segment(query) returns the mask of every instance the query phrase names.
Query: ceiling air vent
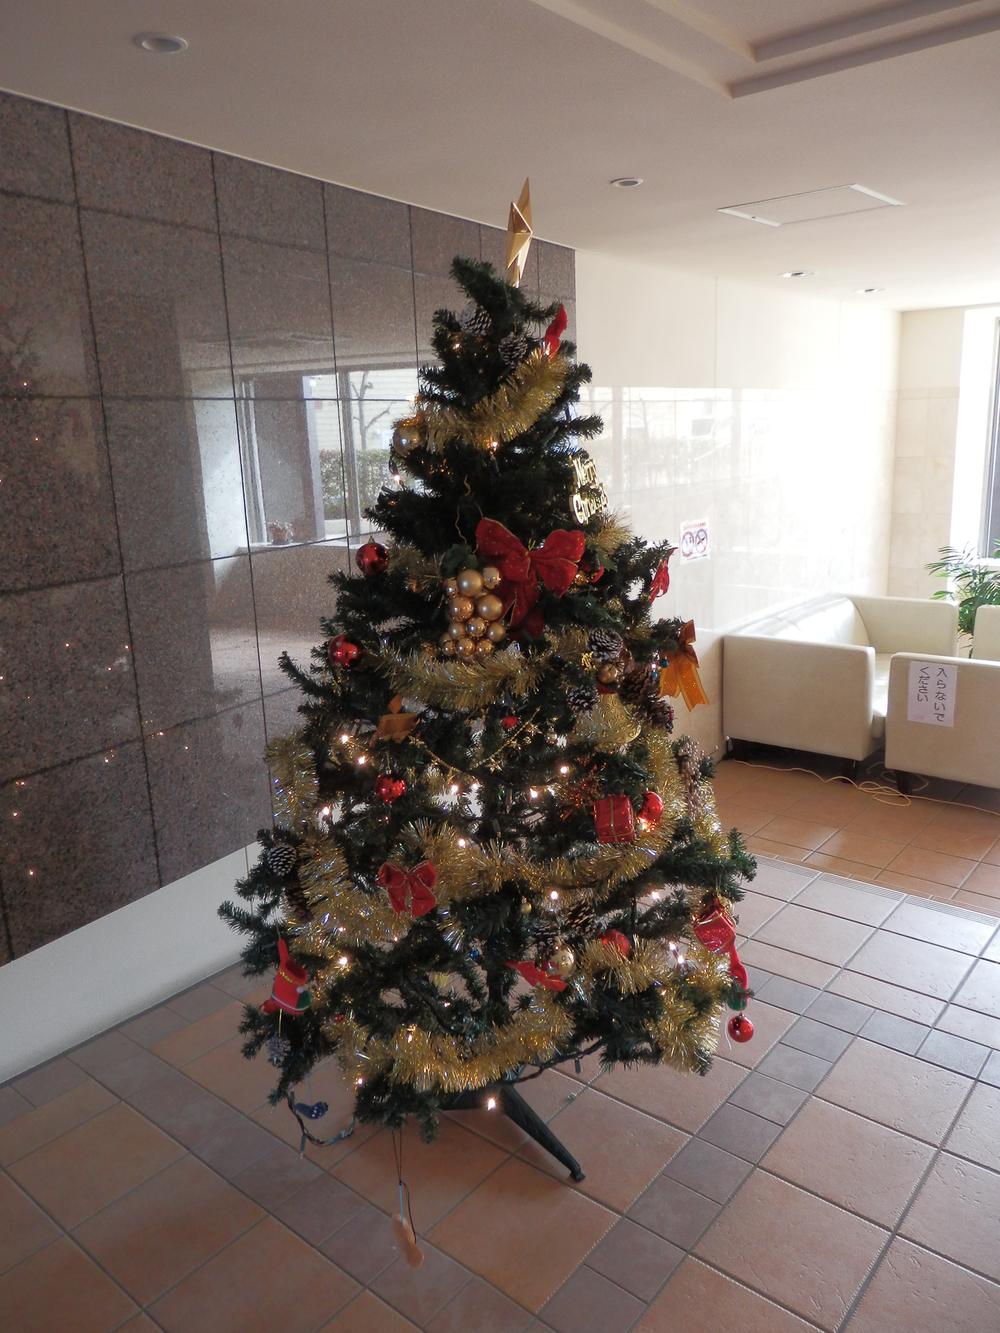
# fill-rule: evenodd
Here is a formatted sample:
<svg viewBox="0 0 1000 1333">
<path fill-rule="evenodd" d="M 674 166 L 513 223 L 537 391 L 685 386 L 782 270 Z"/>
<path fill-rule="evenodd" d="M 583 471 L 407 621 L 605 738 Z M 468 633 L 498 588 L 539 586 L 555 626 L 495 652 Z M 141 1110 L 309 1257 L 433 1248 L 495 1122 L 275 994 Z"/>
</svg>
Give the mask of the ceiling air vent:
<svg viewBox="0 0 1000 1333">
<path fill-rule="evenodd" d="M 716 211 L 763 225 L 775 227 L 892 207 L 903 206 L 901 201 L 859 184 L 848 184 L 722 207 Z"/>
</svg>

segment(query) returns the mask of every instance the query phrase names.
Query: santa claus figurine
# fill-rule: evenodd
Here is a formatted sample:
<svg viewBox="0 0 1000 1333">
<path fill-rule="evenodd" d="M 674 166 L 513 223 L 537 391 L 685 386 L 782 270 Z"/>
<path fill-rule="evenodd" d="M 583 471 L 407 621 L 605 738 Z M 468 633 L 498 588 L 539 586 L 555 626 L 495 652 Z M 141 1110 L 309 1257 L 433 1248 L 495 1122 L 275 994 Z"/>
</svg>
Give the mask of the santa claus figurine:
<svg viewBox="0 0 1000 1333">
<path fill-rule="evenodd" d="M 309 979 L 306 968 L 291 958 L 285 940 L 279 937 L 278 943 L 279 957 L 279 965 L 272 984 L 272 992 L 270 998 L 261 1005 L 262 1012 L 270 1014 L 279 1011 L 290 1014 L 298 1014 L 304 1012 L 311 1004 L 311 997 L 306 987 Z"/>
</svg>

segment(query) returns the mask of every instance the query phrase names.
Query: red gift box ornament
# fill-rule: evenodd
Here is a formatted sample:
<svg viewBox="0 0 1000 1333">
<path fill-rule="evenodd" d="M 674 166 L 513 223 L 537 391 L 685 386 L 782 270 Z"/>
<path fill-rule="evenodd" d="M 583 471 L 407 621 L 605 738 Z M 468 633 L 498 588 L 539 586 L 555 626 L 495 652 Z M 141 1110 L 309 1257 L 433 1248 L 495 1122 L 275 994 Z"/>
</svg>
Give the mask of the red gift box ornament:
<svg viewBox="0 0 1000 1333">
<path fill-rule="evenodd" d="M 423 861 L 410 870 L 388 861 L 383 863 L 378 872 L 378 883 L 387 890 L 393 909 L 398 913 L 408 910 L 414 918 L 423 917 L 436 906 L 436 898 L 432 891 L 437 881 L 437 870 L 431 862 Z"/>
<path fill-rule="evenodd" d="M 308 973 L 306 968 L 291 958 L 284 938 L 278 938 L 279 965 L 273 981 L 271 997 L 262 1004 L 261 1011 L 269 1014 L 278 1011 L 290 1014 L 298 1014 L 304 1012 L 311 1004 L 311 996 L 306 988 L 308 981 Z"/>
<path fill-rule="evenodd" d="M 628 797 L 623 795 L 609 795 L 598 799 L 593 803 L 592 814 L 596 827 L 598 843 L 611 844 L 630 842 L 635 840 L 636 835 L 634 810 Z"/>
<path fill-rule="evenodd" d="M 745 991 L 748 987 L 748 975 L 738 955 L 736 947 L 736 930 L 735 923 L 722 904 L 716 900 L 707 906 L 704 912 L 693 924 L 694 935 L 712 953 L 728 953 L 731 977 Z"/>
<path fill-rule="evenodd" d="M 515 629 L 523 625 L 526 631 L 537 637 L 544 627 L 544 620 L 536 605 L 543 586 L 560 598 L 572 587 L 585 546 L 585 535 L 582 530 L 554 529 L 540 546 L 529 550 L 504 524 L 485 518 L 479 521 L 476 531 L 477 552 L 485 560 L 499 568 L 502 577 L 496 591 L 506 611 L 511 608 L 510 627 Z"/>
<path fill-rule="evenodd" d="M 361 648 L 347 639 L 346 635 L 340 634 L 331 639 L 328 644 L 328 655 L 332 665 L 349 667 L 361 654 Z"/>
</svg>

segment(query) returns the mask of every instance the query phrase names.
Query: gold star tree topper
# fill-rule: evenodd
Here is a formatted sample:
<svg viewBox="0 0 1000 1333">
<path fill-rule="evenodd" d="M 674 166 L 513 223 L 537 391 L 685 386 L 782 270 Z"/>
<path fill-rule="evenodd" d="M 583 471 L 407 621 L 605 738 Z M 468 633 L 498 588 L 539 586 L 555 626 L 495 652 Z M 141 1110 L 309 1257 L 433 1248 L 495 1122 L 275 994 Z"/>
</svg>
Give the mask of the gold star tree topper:
<svg viewBox="0 0 1000 1333">
<path fill-rule="evenodd" d="M 521 192 L 516 202 L 512 202 L 510 207 L 506 241 L 506 268 L 508 279 L 514 287 L 518 287 L 522 278 L 528 252 L 533 235 L 529 179 L 525 179 Z"/>
</svg>

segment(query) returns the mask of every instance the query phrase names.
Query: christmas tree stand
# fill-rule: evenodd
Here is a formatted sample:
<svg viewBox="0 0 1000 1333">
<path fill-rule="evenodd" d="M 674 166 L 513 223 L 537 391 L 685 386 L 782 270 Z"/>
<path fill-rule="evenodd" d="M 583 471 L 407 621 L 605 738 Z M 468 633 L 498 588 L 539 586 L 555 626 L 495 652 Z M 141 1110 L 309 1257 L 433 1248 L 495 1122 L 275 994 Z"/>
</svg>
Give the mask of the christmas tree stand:
<svg viewBox="0 0 1000 1333">
<path fill-rule="evenodd" d="M 585 1174 L 577 1161 L 522 1096 L 512 1082 L 500 1081 L 485 1088 L 456 1094 L 443 1103 L 443 1109 L 450 1110 L 481 1109 L 490 1097 L 495 1098 L 499 1109 L 530 1137 L 567 1168 L 572 1179 L 577 1182 L 585 1179 Z"/>
</svg>

